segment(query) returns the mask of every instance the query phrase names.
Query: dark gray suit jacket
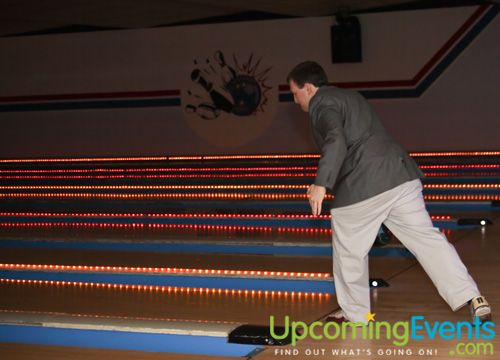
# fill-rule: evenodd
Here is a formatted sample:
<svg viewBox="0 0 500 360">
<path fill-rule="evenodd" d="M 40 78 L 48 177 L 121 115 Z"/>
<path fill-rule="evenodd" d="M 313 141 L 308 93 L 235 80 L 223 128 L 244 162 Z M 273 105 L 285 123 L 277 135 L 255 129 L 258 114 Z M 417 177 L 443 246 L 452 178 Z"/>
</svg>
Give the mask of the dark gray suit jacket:
<svg viewBox="0 0 500 360">
<path fill-rule="evenodd" d="M 314 184 L 324 186 L 334 194 L 333 208 L 350 205 L 364 200 L 391 189 L 405 182 L 424 176 L 414 161 L 387 133 L 369 104 L 360 94 L 354 91 L 342 89 L 332 86 L 324 86 L 319 88 L 317 92 L 311 99 L 309 105 L 309 112 L 312 122 L 313 135 L 316 142 L 321 151 L 321 158 L 318 165 L 318 170 Z"/>
</svg>

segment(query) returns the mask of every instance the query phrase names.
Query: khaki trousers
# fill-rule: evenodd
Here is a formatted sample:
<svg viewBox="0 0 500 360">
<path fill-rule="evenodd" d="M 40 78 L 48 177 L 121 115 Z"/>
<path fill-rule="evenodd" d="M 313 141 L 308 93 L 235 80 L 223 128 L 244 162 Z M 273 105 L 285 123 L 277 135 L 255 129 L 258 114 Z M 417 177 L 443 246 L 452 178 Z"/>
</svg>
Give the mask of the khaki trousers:
<svg viewBox="0 0 500 360">
<path fill-rule="evenodd" d="M 333 273 L 338 303 L 350 321 L 367 323 L 365 315 L 370 311 L 370 297 L 368 267 L 368 253 L 372 246 L 382 222 L 386 226 L 417 259 L 436 287 L 439 293 L 454 311 L 460 308 L 472 298 L 480 295 L 477 286 L 459 257 L 455 249 L 438 229 L 434 227 L 424 204 L 421 181 L 417 179 L 406 183 L 371 198 L 349 206 L 332 209 L 333 247 Z"/>
</svg>

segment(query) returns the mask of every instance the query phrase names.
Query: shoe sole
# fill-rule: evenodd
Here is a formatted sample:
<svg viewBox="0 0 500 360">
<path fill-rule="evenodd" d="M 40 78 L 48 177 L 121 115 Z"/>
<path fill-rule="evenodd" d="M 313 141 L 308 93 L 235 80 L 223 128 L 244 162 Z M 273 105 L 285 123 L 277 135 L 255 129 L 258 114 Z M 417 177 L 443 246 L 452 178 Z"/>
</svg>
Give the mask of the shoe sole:
<svg viewBox="0 0 500 360">
<path fill-rule="evenodd" d="M 490 308 L 485 306 L 486 307 L 478 308 L 477 308 L 475 312 L 473 317 L 475 318 L 475 317 L 479 318 L 480 322 L 484 322 L 491 321 L 491 310 Z"/>
<path fill-rule="evenodd" d="M 340 323 L 349 322 L 349 320 L 344 317 L 331 316 L 327 316 L 324 320 L 326 322 L 331 322 Z"/>
</svg>

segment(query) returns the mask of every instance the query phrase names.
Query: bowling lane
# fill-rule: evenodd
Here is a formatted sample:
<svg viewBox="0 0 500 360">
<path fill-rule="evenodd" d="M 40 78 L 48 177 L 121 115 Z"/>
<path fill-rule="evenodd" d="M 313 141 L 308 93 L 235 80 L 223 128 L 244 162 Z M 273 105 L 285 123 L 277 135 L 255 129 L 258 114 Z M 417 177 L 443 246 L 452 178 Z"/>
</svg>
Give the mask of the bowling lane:
<svg viewBox="0 0 500 360">
<path fill-rule="evenodd" d="M 271 314 L 280 315 L 289 314 L 304 321 L 313 321 L 335 309 L 337 305 L 334 295 L 272 295 L 231 292 L 201 291 L 195 289 L 174 291 L 161 290 L 155 291 L 133 289 L 101 288 L 86 286 L 56 285 L 35 283 L 13 283 L 1 282 L 0 287 L 0 309 L 4 311 L 19 311 L 76 314 L 92 316 L 109 316 L 139 318 L 177 319 L 191 321 L 222 321 L 248 323 L 267 324 Z M 331 273 L 331 257 L 309 257 L 254 255 L 214 254 L 139 253 L 135 252 L 77 251 L 41 249 L 4 249 L 0 254 L 0 261 L 4 263 L 124 266 L 170 267 L 179 266 L 184 268 L 264 270 Z M 400 257 L 371 257 L 370 262 L 370 276 L 388 279 L 416 263 L 413 258 Z"/>
<path fill-rule="evenodd" d="M 196 289 L 164 290 L 157 291 L 84 286 L 0 282 L 0 310 L 5 313 L 20 312 L 24 314 L 69 314 L 84 318 L 103 319 L 110 318 L 131 319 L 147 319 L 165 321 L 178 321 L 196 324 L 200 322 L 269 324 L 269 315 L 275 315 L 279 323 L 286 314 L 309 323 L 327 314 L 337 307 L 335 295 L 275 295 L 259 293 L 200 291 Z M 0 254 L 0 263 L 73 265 L 129 266 L 146 267 L 172 267 L 214 269 L 264 270 L 331 273 L 331 257 L 316 256 L 312 257 L 228 254 L 188 254 L 170 253 L 66 250 L 52 249 L 22 249 L 4 248 Z M 410 257 L 370 257 L 370 276 L 386 279 L 390 284 L 394 277 L 415 265 L 416 261 Z M 473 230 L 447 231 L 450 242 L 455 242 Z M 376 294 L 384 294 L 385 289 L 379 289 Z"/>
<path fill-rule="evenodd" d="M 143 320 L 184 323 L 195 327 L 200 324 L 208 323 L 221 324 L 242 324 L 246 323 L 268 325 L 270 315 L 282 317 L 287 314 L 308 321 L 312 321 L 333 309 L 336 305 L 334 295 L 275 295 L 235 293 L 227 292 L 186 290 L 158 291 L 127 289 L 101 288 L 86 286 L 4 283 L 0 283 L 0 317 L 8 313 L 17 313 L 24 316 L 54 315 L 75 315 L 78 321 L 100 321 L 104 322 L 115 319 L 134 321 Z"/>
<path fill-rule="evenodd" d="M 210 324 L 252 324 L 269 325 L 269 315 L 274 315 L 280 325 L 286 316 L 309 323 L 322 317 L 338 307 L 335 295 L 314 296 L 249 294 L 191 290 L 187 291 L 155 291 L 131 289 L 101 288 L 89 286 L 74 286 L 26 283 L 13 283 L 1 282 L 0 287 L 0 313 L 40 316 L 71 315 L 82 321 L 108 321 L 118 319 L 122 321 L 154 321 L 168 323 L 176 322 L 195 327 Z M 163 253 L 144 253 L 93 251 L 64 251 L 32 249 L 2 249 L 1 262 L 56 263 L 77 264 L 86 263 L 108 265 L 128 264 L 132 266 L 174 266 L 168 264 L 177 264 L 183 267 L 191 266 L 200 268 L 271 269 L 286 271 L 331 272 L 331 257 L 311 257 L 250 255 L 194 254 L 190 258 L 187 254 Z M 387 278 L 390 284 L 409 268 L 414 268 L 415 260 L 411 258 L 387 257 L 371 257 L 370 262 L 370 276 Z M 451 242 L 457 242 L 473 230 L 446 232 Z M 392 290 L 391 288 L 373 291 L 374 303 L 381 299 L 385 299 Z M 49 354 L 57 356 L 61 348 L 48 349 L 43 347 Z M 169 359 L 190 359 L 181 355 L 168 355 Z M 71 355 L 71 350 L 63 349 L 63 353 Z M 127 356 L 130 352 L 115 352 Z M 14 351 L 15 347 L 4 351 Z"/>
<path fill-rule="evenodd" d="M 117 319 L 128 321 L 148 320 L 170 323 L 175 321 L 195 327 L 204 324 L 242 324 L 246 323 L 268 325 L 270 315 L 275 315 L 278 324 L 282 324 L 284 316 L 309 323 L 322 317 L 338 307 L 335 295 L 311 296 L 295 296 L 228 294 L 220 294 L 216 292 L 182 291 L 154 291 L 131 289 L 122 289 L 25 283 L 10 283 L 2 282 L 0 286 L 0 313 L 30 315 L 73 315 L 81 321 L 107 321 Z M 3 358 L 24 359 L 87 359 L 92 358 L 149 359 L 166 358 L 183 360 L 200 359 L 211 360 L 215 357 L 174 354 L 159 354 L 128 351 L 82 349 L 70 347 L 0 344 L 0 353 Z M 414 268 L 415 260 L 406 258 L 370 258 L 370 276 L 387 278 L 391 283 L 408 270 Z M 292 257 L 285 268 L 293 264 L 307 264 L 312 268 L 329 270 L 331 263 L 329 258 L 322 259 L 317 257 L 313 259 Z M 393 291 L 392 287 L 387 289 L 379 289 L 372 292 L 374 304 L 378 303 L 379 299 L 385 299 Z M 450 240 L 456 242 L 471 231 L 459 231 L 449 234 Z M 282 257 L 269 257 L 264 260 L 265 264 L 281 263 Z M 241 258 L 240 264 L 250 264 L 247 260 Z M 15 357 L 9 356 L 15 352 Z"/>
<path fill-rule="evenodd" d="M 90 360 L 163 360 L 167 359 L 174 360 L 219 360 L 222 358 L 218 356 L 195 355 L 133 351 L 94 349 L 90 349 L 75 347 L 44 346 L 38 345 L 22 344 L 0 343 L 0 355 L 3 359 L 16 360 Z M 241 359 L 241 357 L 224 357 L 224 359 Z"/>
<path fill-rule="evenodd" d="M 158 231 L 150 231 L 123 229 L 81 229 L 76 232 L 72 229 L 62 228 L 56 231 L 42 228 L 11 228 L 3 227 L 1 233 L 0 247 L 3 241 L 18 240 L 16 246 L 3 246 L 0 255 L 0 263 L 62 265 L 124 266 L 135 267 L 165 267 L 217 269 L 254 270 L 310 272 L 331 272 L 331 256 L 296 256 L 253 254 L 218 253 L 214 250 L 209 253 L 186 253 L 159 251 L 140 251 L 108 250 L 56 248 L 61 244 L 65 246 L 77 241 L 84 243 L 88 241 L 103 243 L 107 241 L 156 244 L 174 240 L 190 242 L 191 241 L 212 243 L 235 242 L 246 244 L 266 244 L 280 246 L 286 244 L 292 246 L 307 243 L 328 247 L 330 243 L 330 235 L 322 234 L 315 235 L 296 233 L 281 234 L 277 232 L 257 233 L 200 232 L 168 230 Z M 452 243 L 469 230 L 446 231 L 444 231 Z M 47 241 L 55 242 L 45 242 L 44 247 L 24 246 L 22 240 Z M 397 240 L 392 240 L 388 247 L 400 245 Z M 377 262 L 379 257 L 371 257 L 371 262 Z M 410 260 L 402 260 L 403 264 Z"/>
<path fill-rule="evenodd" d="M 198 241 L 202 242 L 225 241 L 235 241 L 259 243 L 263 244 L 277 242 L 313 242 L 330 243 L 331 237 L 329 233 L 311 233 L 284 231 L 261 231 L 257 229 L 253 230 L 229 230 L 209 228 L 188 229 L 184 228 L 157 228 L 111 227 L 77 227 L 21 226 L 0 226 L 0 241 L 13 239 L 26 240 L 63 240 L 67 242 L 102 241 L 115 241 L 136 243 L 162 241 Z"/>
</svg>

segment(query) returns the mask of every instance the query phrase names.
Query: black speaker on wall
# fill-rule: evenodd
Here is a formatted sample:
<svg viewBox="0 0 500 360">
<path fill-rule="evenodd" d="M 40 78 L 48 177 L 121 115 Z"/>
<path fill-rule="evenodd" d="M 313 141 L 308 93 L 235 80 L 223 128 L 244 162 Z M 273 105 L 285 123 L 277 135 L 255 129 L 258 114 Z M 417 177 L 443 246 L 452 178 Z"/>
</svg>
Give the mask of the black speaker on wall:
<svg viewBox="0 0 500 360">
<path fill-rule="evenodd" d="M 337 18 L 338 25 L 332 26 L 331 29 L 331 41 L 332 63 L 354 63 L 362 61 L 361 40 L 361 30 L 359 20 L 353 16 Z"/>
</svg>

